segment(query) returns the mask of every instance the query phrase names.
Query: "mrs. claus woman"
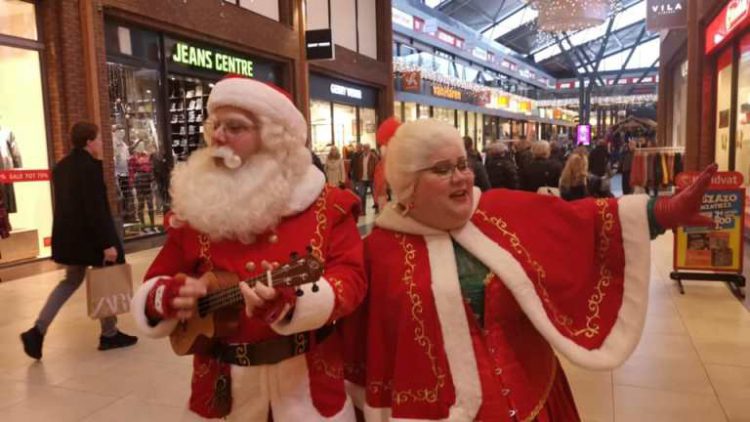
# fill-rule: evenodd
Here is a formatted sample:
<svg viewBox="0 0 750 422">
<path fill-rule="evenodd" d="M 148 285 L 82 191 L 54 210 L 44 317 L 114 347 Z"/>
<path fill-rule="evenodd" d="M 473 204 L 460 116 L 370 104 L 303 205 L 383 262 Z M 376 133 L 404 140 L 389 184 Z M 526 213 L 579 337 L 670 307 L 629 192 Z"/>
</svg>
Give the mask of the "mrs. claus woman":
<svg viewBox="0 0 750 422">
<path fill-rule="evenodd" d="M 589 199 L 569 203 L 553 197 L 500 189 L 482 193 L 473 188 L 473 177 L 459 133 L 451 126 L 431 119 L 402 124 L 390 142 L 385 172 L 395 200 L 376 221 L 376 228 L 365 241 L 365 263 L 370 283 L 367 301 L 347 324 L 347 378 L 352 382 L 350 392 L 368 421 L 442 420 L 447 421 L 580 421 L 568 383 L 552 348 L 577 365 L 595 369 L 614 368 L 623 362 L 636 347 L 643 327 L 648 294 L 650 239 L 676 225 L 707 223 L 696 211 L 716 166 L 708 168 L 695 184 L 674 197 L 654 199 L 644 195 L 631 195 L 616 199 Z"/>
</svg>

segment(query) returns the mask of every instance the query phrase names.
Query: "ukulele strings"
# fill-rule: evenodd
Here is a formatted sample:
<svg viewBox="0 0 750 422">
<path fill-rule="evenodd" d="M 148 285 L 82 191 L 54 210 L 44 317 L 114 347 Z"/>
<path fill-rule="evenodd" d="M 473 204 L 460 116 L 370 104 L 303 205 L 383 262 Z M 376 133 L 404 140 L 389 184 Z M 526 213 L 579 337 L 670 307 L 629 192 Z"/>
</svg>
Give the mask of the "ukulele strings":
<svg viewBox="0 0 750 422">
<path fill-rule="evenodd" d="M 222 290 L 200 300 L 199 301 L 199 310 L 203 313 L 212 312 L 225 306 L 241 302 L 242 294 L 239 285 Z M 240 282 L 254 285 L 266 280 L 268 279 L 266 274 L 246 280 Z M 271 287 L 273 287 L 279 283 L 283 278 L 275 280 L 272 277 L 271 282 Z"/>
</svg>

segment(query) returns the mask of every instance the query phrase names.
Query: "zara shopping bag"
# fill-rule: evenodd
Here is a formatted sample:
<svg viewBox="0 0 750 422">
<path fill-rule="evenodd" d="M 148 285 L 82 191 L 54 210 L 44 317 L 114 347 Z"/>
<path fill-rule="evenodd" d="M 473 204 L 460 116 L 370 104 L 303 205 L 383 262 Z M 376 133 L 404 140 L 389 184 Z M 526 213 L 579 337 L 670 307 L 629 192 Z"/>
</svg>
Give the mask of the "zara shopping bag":
<svg viewBox="0 0 750 422">
<path fill-rule="evenodd" d="M 133 293 L 132 284 L 131 266 L 128 264 L 120 264 L 116 265 L 99 267 L 91 267 L 87 269 L 86 278 L 86 283 L 88 314 L 92 319 L 99 319 L 129 312 L 130 310 L 130 302 Z"/>
</svg>

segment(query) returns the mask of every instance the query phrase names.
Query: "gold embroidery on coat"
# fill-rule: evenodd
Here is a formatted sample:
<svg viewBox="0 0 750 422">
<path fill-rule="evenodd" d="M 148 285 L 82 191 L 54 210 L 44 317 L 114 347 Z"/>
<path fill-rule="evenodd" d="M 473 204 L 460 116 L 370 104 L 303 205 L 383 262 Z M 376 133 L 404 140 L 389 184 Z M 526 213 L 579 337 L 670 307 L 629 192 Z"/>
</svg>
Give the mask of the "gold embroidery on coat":
<svg viewBox="0 0 750 422">
<path fill-rule="evenodd" d="M 206 267 L 205 270 L 208 271 L 212 271 L 214 268 L 213 263 L 211 259 L 210 248 L 211 244 L 210 240 L 208 236 L 204 234 L 199 234 L 198 239 L 200 246 L 199 256 L 202 261 Z"/>
<path fill-rule="evenodd" d="M 395 235 L 399 239 L 405 255 L 405 270 L 401 280 L 406 284 L 408 294 L 411 304 L 411 317 L 416 326 L 414 330 L 414 340 L 423 348 L 431 366 L 436 382 L 434 387 L 415 390 L 411 389 L 392 392 L 392 400 L 397 404 L 402 404 L 409 401 L 418 402 L 435 403 L 438 398 L 438 391 L 445 386 L 445 374 L 438 364 L 435 354 L 435 346 L 427 335 L 423 318 L 423 301 L 416 289 L 416 284 L 414 280 L 416 250 L 413 244 L 409 243 L 404 235 Z"/>
<path fill-rule="evenodd" d="M 549 381 L 542 396 L 537 404 L 528 416 L 521 421 L 524 422 L 530 422 L 534 421 L 546 404 L 548 398 L 552 388 L 556 380 L 559 371 L 558 366 L 557 360 L 553 352 L 551 355 L 553 360 L 552 371 Z"/>
<path fill-rule="evenodd" d="M 344 308 L 341 306 L 344 302 L 344 288 L 342 280 L 332 277 L 327 279 L 332 286 L 336 296 L 336 300 L 339 306 L 334 306 L 334 312 L 332 313 L 331 320 L 334 321 L 341 317 L 338 313 Z"/>
<path fill-rule="evenodd" d="M 554 320 L 571 336 L 576 337 L 583 335 L 591 339 L 599 334 L 600 328 L 596 321 L 600 318 L 599 311 L 599 306 L 605 295 L 604 289 L 609 286 L 612 277 L 611 272 L 603 261 L 599 273 L 600 277 L 594 291 L 588 301 L 588 308 L 590 312 L 586 318 L 586 327 L 577 328 L 573 326 L 573 318 L 560 312 L 550 299 L 549 294 L 544 285 L 547 273 L 539 262 L 533 259 L 530 253 L 522 244 L 516 233 L 510 231 L 506 222 L 498 217 L 490 217 L 482 210 L 477 210 L 476 214 L 499 230 L 504 237 L 510 242 L 510 246 L 520 255 L 524 257 L 536 275 L 535 285 L 539 290 L 540 297 L 551 312 Z M 604 199 L 600 199 L 595 202 L 600 209 L 599 214 L 603 221 L 602 228 L 599 234 L 600 242 L 597 254 L 600 260 L 609 253 L 610 241 L 608 233 L 612 231 L 614 224 L 614 217 L 609 210 L 609 202 Z"/>
<path fill-rule="evenodd" d="M 586 318 L 587 322 L 586 327 L 586 334 L 590 339 L 600 332 L 600 325 L 596 322 L 600 317 L 600 306 L 606 295 L 605 290 L 609 287 L 612 280 L 612 273 L 606 262 L 606 258 L 609 252 L 611 243 L 609 233 L 612 232 L 614 225 L 614 216 L 609 209 L 609 202 L 604 199 L 597 199 L 596 204 L 599 209 L 598 212 L 602 222 L 602 229 L 599 234 L 599 245 L 597 253 L 600 262 L 599 277 L 595 290 L 590 297 L 588 301 L 588 308 L 591 312 Z"/>
<path fill-rule="evenodd" d="M 321 371 L 330 378 L 335 379 L 343 379 L 344 375 L 344 370 L 343 366 L 339 365 L 333 367 L 329 366 L 325 359 L 324 359 L 320 353 L 316 352 L 312 352 L 313 368 L 317 371 Z"/>
<path fill-rule="evenodd" d="M 323 191 L 317 200 L 315 206 L 316 229 L 310 245 L 311 246 L 313 255 L 325 263 L 325 257 L 323 251 L 324 237 L 327 221 L 326 215 L 327 199 L 327 195 L 329 188 L 325 187 Z"/>
</svg>

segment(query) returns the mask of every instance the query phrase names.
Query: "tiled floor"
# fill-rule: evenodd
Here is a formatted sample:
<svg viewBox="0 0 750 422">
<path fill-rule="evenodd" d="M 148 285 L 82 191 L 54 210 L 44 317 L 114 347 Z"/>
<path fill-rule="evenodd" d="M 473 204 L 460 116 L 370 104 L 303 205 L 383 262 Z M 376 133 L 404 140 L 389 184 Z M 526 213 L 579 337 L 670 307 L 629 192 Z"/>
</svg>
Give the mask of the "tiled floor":
<svg viewBox="0 0 750 422">
<path fill-rule="evenodd" d="M 686 283 L 687 295 L 680 296 L 668 276 L 671 260 L 671 236 L 665 235 L 653 243 L 652 283 L 648 319 L 641 343 L 631 358 L 618 370 L 606 372 L 591 372 L 565 364 L 581 414 L 586 421 L 681 421 L 750 421 L 750 313 L 720 284 Z M 83 288 L 62 310 L 46 337 L 43 362 L 33 362 L 23 354 L 17 335 L 30 326 L 47 295 L 63 273 L 58 271 L 0 284 L 0 337 L 4 345 L 0 350 L 0 420 L 25 422 L 48 421 L 177 421 L 184 417 L 190 377 L 190 359 L 174 357 L 166 341 L 155 341 L 142 337 L 136 347 L 105 352 L 97 352 L 98 324 L 86 316 Z M 135 269 L 134 277 L 139 280 L 157 251 L 150 250 L 128 256 Z M 120 325 L 125 332 L 135 333 L 131 317 L 124 316 Z"/>
</svg>

